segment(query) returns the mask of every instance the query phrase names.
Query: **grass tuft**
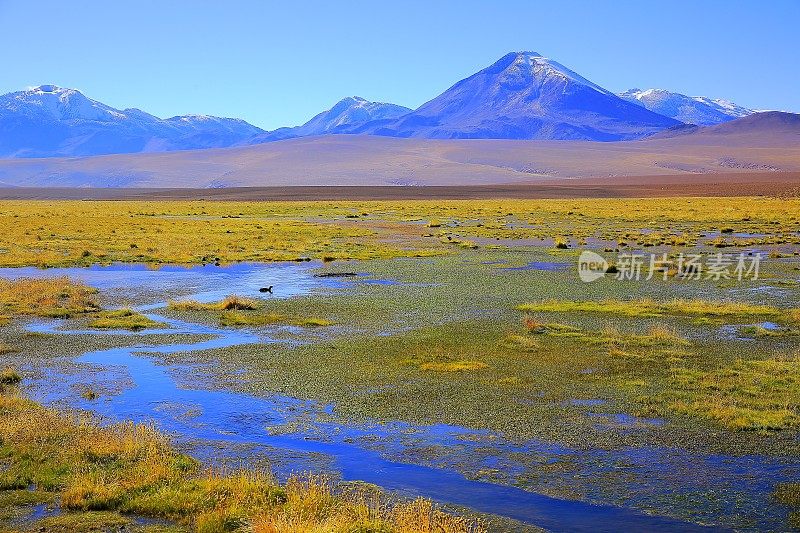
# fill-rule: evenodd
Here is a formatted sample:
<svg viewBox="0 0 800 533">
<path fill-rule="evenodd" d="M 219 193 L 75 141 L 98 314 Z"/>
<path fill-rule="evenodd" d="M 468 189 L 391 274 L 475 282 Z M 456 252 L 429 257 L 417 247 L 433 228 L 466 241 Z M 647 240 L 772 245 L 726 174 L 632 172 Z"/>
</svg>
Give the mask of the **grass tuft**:
<svg viewBox="0 0 800 533">
<path fill-rule="evenodd" d="M 10 367 L 5 367 L 0 373 L 0 384 L 5 385 L 14 385 L 19 384 L 22 380 L 21 375 L 14 369 Z"/>
<path fill-rule="evenodd" d="M 0 355 L 4 355 L 19 352 L 19 349 L 4 343 L 0 343 Z"/>
<path fill-rule="evenodd" d="M 284 315 L 273 313 L 246 313 L 235 311 L 226 311 L 221 313 L 219 318 L 221 326 L 260 326 L 284 323 L 288 318 Z"/>
<path fill-rule="evenodd" d="M 89 323 L 89 327 L 100 329 L 124 329 L 136 331 L 151 328 L 164 327 L 165 324 L 158 322 L 147 317 L 130 309 L 125 308 L 120 310 L 104 311 L 97 313 Z"/>
<path fill-rule="evenodd" d="M 93 298 L 98 291 L 92 288 L 64 277 L 34 279 L 24 278 L 13 280 L 0 279 L 0 315 L 30 315 L 57 318 L 69 318 L 76 315 L 99 311 L 99 307 Z"/>
<path fill-rule="evenodd" d="M 424 371 L 447 372 L 457 372 L 481 370 L 489 368 L 489 365 L 481 361 L 461 360 L 456 361 L 442 362 L 428 362 L 420 364 L 420 369 Z"/>
<path fill-rule="evenodd" d="M 658 302 L 648 299 L 626 301 L 620 300 L 582 301 L 548 300 L 536 303 L 528 303 L 518 306 L 519 310 L 526 312 L 577 312 L 614 314 L 633 317 L 687 316 L 692 317 L 716 317 L 733 318 L 756 317 L 775 317 L 781 315 L 782 311 L 776 307 L 737 302 L 678 299 L 666 302 Z"/>
<path fill-rule="evenodd" d="M 181 311 L 204 311 L 217 313 L 220 325 L 232 327 L 249 326 L 263 326 L 281 324 L 303 327 L 321 327 L 333 325 L 333 321 L 323 318 L 298 316 L 266 311 L 261 302 L 230 295 L 223 301 L 205 304 L 190 300 L 182 301 L 169 301 L 169 308 Z"/>
<path fill-rule="evenodd" d="M 201 303 L 193 300 L 173 301 L 169 301 L 168 305 L 170 309 L 182 311 L 224 311 L 247 310 L 257 310 L 261 308 L 262 304 L 256 300 L 242 297 L 235 295 L 231 295 L 218 302 L 206 303 Z"/>
<path fill-rule="evenodd" d="M 260 308 L 261 304 L 254 300 L 240 297 L 235 295 L 231 295 L 218 304 L 219 309 L 227 311 L 232 310 L 255 310 Z"/>
</svg>

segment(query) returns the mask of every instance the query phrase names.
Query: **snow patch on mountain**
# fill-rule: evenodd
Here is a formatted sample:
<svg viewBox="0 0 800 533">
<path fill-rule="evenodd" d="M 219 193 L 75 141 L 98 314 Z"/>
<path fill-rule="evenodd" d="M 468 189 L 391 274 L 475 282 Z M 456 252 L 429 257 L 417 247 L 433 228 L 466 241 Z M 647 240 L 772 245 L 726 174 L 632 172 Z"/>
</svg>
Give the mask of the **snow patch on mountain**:
<svg viewBox="0 0 800 533">
<path fill-rule="evenodd" d="M 642 106 L 649 110 L 680 121 L 686 123 L 701 125 L 713 125 L 750 115 L 754 111 L 725 100 L 708 98 L 701 96 L 693 97 L 661 89 L 652 89 L 633 89 L 623 92 L 619 96 L 628 101 Z"/>
<path fill-rule="evenodd" d="M 254 143 L 265 142 L 295 137 L 339 133 L 353 133 L 371 123 L 392 120 L 410 113 L 412 110 L 403 106 L 389 103 L 370 101 L 358 96 L 344 98 L 338 102 L 331 108 L 318 114 L 307 122 L 300 126 L 288 128 L 281 128 L 256 137 L 248 143 Z"/>
<path fill-rule="evenodd" d="M 87 97 L 78 90 L 50 85 L 41 85 L 29 89 L 0 96 L 0 157 L 31 157 L 82 156 L 149 151 L 161 151 L 232 146 L 264 131 L 241 120 L 201 115 L 188 115 L 164 120 L 135 108 L 119 110 Z"/>
</svg>

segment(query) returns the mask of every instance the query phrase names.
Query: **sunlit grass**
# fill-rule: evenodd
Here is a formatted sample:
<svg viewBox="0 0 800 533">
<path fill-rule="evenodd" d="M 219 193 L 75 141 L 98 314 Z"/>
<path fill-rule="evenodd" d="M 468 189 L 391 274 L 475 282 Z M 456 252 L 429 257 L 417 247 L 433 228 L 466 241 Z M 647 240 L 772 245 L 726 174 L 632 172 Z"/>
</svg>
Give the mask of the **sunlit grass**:
<svg viewBox="0 0 800 533">
<path fill-rule="evenodd" d="M 770 318 L 780 316 L 784 312 L 773 306 L 752 304 L 739 302 L 677 299 L 665 302 L 658 302 L 648 299 L 640 299 L 631 301 L 619 300 L 584 301 L 548 300 L 540 302 L 522 304 L 517 308 L 524 312 L 597 313 L 613 314 L 634 317 L 650 317 L 673 316 L 739 318 L 760 317 Z"/>
<path fill-rule="evenodd" d="M 309 258 L 360 259 L 435 255 L 445 253 L 441 248 L 412 232 L 406 242 L 387 242 L 390 230 L 372 226 L 367 217 L 352 219 L 338 205 L 324 202 L 150 202 L 2 201 L 0 207 L 0 246 L 7 251 L 0 256 L 0 266 L 38 265 L 43 266 L 86 265 L 98 263 L 126 262 L 192 264 L 222 264 L 237 261 L 291 261 Z"/>
<path fill-rule="evenodd" d="M 707 419 L 732 430 L 749 430 L 762 431 L 790 429 L 800 426 L 800 416 L 797 411 L 800 406 L 800 361 L 795 355 L 786 359 L 745 360 L 741 359 L 723 367 L 711 370 L 698 370 L 678 366 L 671 370 L 668 390 L 660 396 L 651 399 L 651 408 L 658 404 L 674 413 Z"/>
<path fill-rule="evenodd" d="M 287 317 L 283 315 L 275 313 L 247 313 L 232 311 L 228 311 L 219 314 L 219 323 L 223 326 L 261 326 L 277 324 L 285 322 Z"/>
<path fill-rule="evenodd" d="M 164 324 L 151 319 L 128 308 L 116 310 L 98 312 L 89 323 L 89 327 L 100 329 L 124 329 L 136 331 L 149 328 L 163 327 Z"/>
<path fill-rule="evenodd" d="M 482 361 L 460 360 L 455 361 L 441 362 L 428 362 L 420 364 L 420 369 L 424 371 L 447 372 L 458 372 L 480 370 L 486 369 L 490 366 Z"/>
<path fill-rule="evenodd" d="M 518 264 L 546 255 L 569 259 L 584 246 L 613 253 L 618 248 L 661 247 L 673 257 L 684 246 L 757 246 L 797 243 L 799 201 L 716 199 L 689 199 L 540 201 L 220 203 L 204 202 L 36 203 L 0 204 L 21 226 L 0 234 L 0 264 L 79 265 L 117 261 L 197 264 L 308 258 L 330 260 L 449 254 L 431 261 L 378 261 L 345 267 L 352 272 L 366 271 L 378 263 L 379 278 L 398 278 L 400 285 L 362 288 L 359 283 L 331 298 L 323 294 L 285 300 L 232 298 L 222 303 L 175 302 L 169 307 L 176 313 L 198 313 L 193 319 L 215 320 L 232 327 L 342 325 L 298 347 L 256 345 L 209 351 L 188 356 L 220 365 L 220 372 L 249 371 L 241 386 L 256 394 L 277 391 L 334 405 L 342 415 L 433 424 L 443 422 L 580 446 L 613 441 L 615 434 L 597 435 L 596 420 L 565 412 L 568 398 L 602 398 L 616 411 L 668 419 L 658 438 L 668 445 L 682 446 L 672 435 L 715 433 L 727 449 L 759 441 L 762 435 L 731 434 L 732 430 L 778 431 L 796 429 L 793 366 L 773 355 L 782 349 L 792 352 L 791 323 L 800 324 L 800 310 L 782 309 L 793 301 L 792 261 L 767 261 L 764 285 L 788 287 L 786 299 L 742 289 L 750 303 L 730 302 L 732 281 L 690 284 L 679 277 L 646 285 L 599 283 L 581 286 L 574 273 L 506 271 L 495 260 Z M 311 513 L 300 503 L 290 508 L 282 503 L 253 517 L 247 503 L 207 508 L 196 502 L 275 483 L 252 472 L 245 479 L 229 480 L 231 472 L 206 472 L 191 464 L 186 469 L 195 485 L 160 481 L 163 490 L 142 489 L 136 499 L 114 492 L 116 477 L 76 477 L 91 494 L 73 493 L 76 502 L 125 502 L 115 509 L 173 518 L 193 529 L 214 531 L 240 524 L 257 531 L 394 531 L 402 528 L 384 526 L 388 512 L 349 506 L 346 515 Z M 318 487 L 297 498 L 325 511 L 338 503 L 337 488 Z M 489 249 L 503 239 L 530 239 L 541 243 L 515 249 L 516 256 Z M 724 323 L 733 324 L 750 339 L 708 338 Z M 96 235 L 53 212 L 64 209 L 99 226 Z M 769 320 L 781 324 L 780 335 L 760 326 L 740 327 Z M 515 309 L 522 301 L 531 321 L 522 327 Z M 784 246 L 769 258 L 786 258 L 794 251 Z M 554 236 L 572 249 L 554 249 Z M 764 233 L 751 239 L 733 233 Z M 623 437 L 640 443 L 638 432 Z M 256 489 L 254 499 L 270 496 Z M 0 307 L 3 317 L 17 313 Z"/>
<path fill-rule="evenodd" d="M 263 307 L 263 303 L 255 300 L 234 295 L 231 295 L 218 302 L 202 303 L 193 300 L 171 301 L 168 304 L 169 308 L 182 311 L 220 311 L 243 310 L 255 310 Z"/>
<path fill-rule="evenodd" d="M 247 326 L 262 326 L 282 324 L 308 328 L 329 326 L 335 324 L 330 319 L 312 316 L 302 316 L 273 312 L 265 309 L 265 302 L 232 295 L 219 302 L 201 303 L 190 300 L 169 302 L 169 308 L 178 311 L 191 311 L 210 312 L 218 317 L 220 325 L 232 327 Z"/>
<path fill-rule="evenodd" d="M 690 346 L 690 342 L 678 334 L 676 330 L 663 325 L 654 325 L 649 328 L 645 334 L 623 334 L 616 328 L 611 327 L 587 336 L 586 341 L 593 344 L 599 344 L 619 346 L 638 347 L 667 346 Z"/>
<path fill-rule="evenodd" d="M 261 326 L 277 324 L 281 324 L 292 325 L 302 327 L 316 327 L 331 326 L 333 322 L 324 318 L 312 317 L 304 317 L 290 316 L 277 313 L 265 312 L 260 312 L 250 313 L 235 311 L 227 311 L 221 313 L 219 317 L 220 325 L 227 326 Z"/>
<path fill-rule="evenodd" d="M 5 385 L 14 385 L 20 383 L 22 379 L 21 375 L 13 368 L 9 367 L 5 367 L 0 373 L 0 384 Z"/>
<path fill-rule="evenodd" d="M 30 315 L 59 318 L 67 318 L 77 315 L 98 311 L 99 307 L 95 300 L 96 290 L 81 283 L 73 281 L 65 277 L 55 278 L 25 278 L 13 280 L 0 279 L 0 312 L 4 315 Z"/>
<path fill-rule="evenodd" d="M 367 259 L 440 255 L 477 246 L 472 238 L 555 240 L 556 248 L 582 242 L 592 236 L 610 243 L 635 242 L 643 246 L 693 246 L 704 240 L 725 246 L 749 246 L 771 244 L 799 244 L 797 217 L 800 199 L 750 198 L 678 198 L 534 200 L 455 200 L 270 202 L 144 201 L 0 201 L 0 266 L 38 265 L 43 266 L 86 265 L 95 263 L 128 262 L 191 264 L 314 259 Z M 427 232 L 444 225 L 445 220 L 452 237 L 442 242 L 424 237 Z M 748 238 L 726 237 L 733 233 L 753 234 Z M 701 237 L 725 230 L 724 236 Z M 409 223 L 428 220 L 427 224 Z"/>
<path fill-rule="evenodd" d="M 18 352 L 20 350 L 12 346 L 4 343 L 0 343 L 0 355 L 4 355 Z"/>
</svg>

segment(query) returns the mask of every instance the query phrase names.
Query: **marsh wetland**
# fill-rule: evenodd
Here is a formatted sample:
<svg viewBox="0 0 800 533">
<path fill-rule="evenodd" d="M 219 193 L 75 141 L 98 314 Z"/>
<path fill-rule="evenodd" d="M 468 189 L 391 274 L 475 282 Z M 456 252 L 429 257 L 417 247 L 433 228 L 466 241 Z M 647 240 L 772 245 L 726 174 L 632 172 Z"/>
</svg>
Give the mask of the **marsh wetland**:
<svg viewBox="0 0 800 533">
<path fill-rule="evenodd" d="M 0 201 L 0 358 L 3 370 L 0 410 L 0 523 L 8 531 L 105 531 L 120 527 L 143 531 L 450 531 L 789 530 L 800 525 L 800 274 L 800 200 L 756 197 L 652 199 L 356 202 L 150 202 Z M 709 279 L 673 267 L 680 254 L 761 259 L 758 277 Z M 649 279 L 616 279 L 621 253 L 662 257 L 659 274 Z M 578 279 L 579 254 L 587 249 L 602 255 L 616 268 L 590 284 Z"/>
</svg>

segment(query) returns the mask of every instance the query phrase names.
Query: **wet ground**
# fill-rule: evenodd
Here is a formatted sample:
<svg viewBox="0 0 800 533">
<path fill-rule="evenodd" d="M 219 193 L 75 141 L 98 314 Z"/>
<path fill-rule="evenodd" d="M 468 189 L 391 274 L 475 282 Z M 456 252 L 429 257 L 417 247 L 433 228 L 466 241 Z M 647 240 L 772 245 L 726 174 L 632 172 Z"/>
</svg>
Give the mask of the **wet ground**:
<svg viewBox="0 0 800 533">
<path fill-rule="evenodd" d="M 166 267 L 156 270 L 140 266 L 117 265 L 84 269 L 0 269 L 0 277 L 68 275 L 98 288 L 118 306 L 129 305 L 169 327 L 140 333 L 124 333 L 129 342 L 122 346 L 83 353 L 75 362 L 96 369 L 89 378 L 45 370 L 29 387 L 33 398 L 44 402 L 91 410 L 110 420 L 151 420 L 206 462 L 237 459 L 244 463 L 266 460 L 282 479 L 295 470 L 328 470 L 344 480 L 361 480 L 410 496 L 424 496 L 440 502 L 495 514 L 547 529 L 577 531 L 645 530 L 649 531 L 698 530 L 707 528 L 677 519 L 646 514 L 626 504 L 624 496 L 613 502 L 591 502 L 556 498 L 515 487 L 514 471 L 523 471 L 526 461 L 534 457 L 547 464 L 562 457 L 579 458 L 586 466 L 578 485 L 625 470 L 631 502 L 667 497 L 660 490 L 677 490 L 707 515 L 695 517 L 699 522 L 714 524 L 720 516 L 736 514 L 738 502 L 709 499 L 708 493 L 731 491 L 754 496 L 748 507 L 767 499 L 775 481 L 796 479 L 800 473 L 800 462 L 784 458 L 749 456 L 699 456 L 669 448 L 645 447 L 610 450 L 576 450 L 547 442 L 506 442 L 501 435 L 449 425 L 416 426 L 400 422 L 351 424 L 332 415 L 332 406 L 281 396 L 260 397 L 204 387 L 201 380 L 191 380 L 197 369 L 191 365 L 163 363 L 164 355 L 260 343 L 279 343 L 287 350 L 308 339 L 289 327 L 277 326 L 269 332 L 224 328 L 157 315 L 172 298 L 212 302 L 231 294 L 260 298 L 259 287 L 274 285 L 274 299 L 325 291 L 334 292 L 351 283 L 386 284 L 394 281 L 358 276 L 346 279 L 314 277 L 315 264 L 275 264 L 238 264 L 227 267 Z M 625 413 L 589 413 L 600 427 L 635 429 L 665 423 L 658 419 L 637 418 Z M 67 330 L 64 322 L 42 320 L 28 324 L 29 331 L 57 335 L 121 335 L 119 331 Z M 89 379 L 102 386 L 114 382 L 127 384 L 117 393 L 89 401 L 70 392 Z M 482 476 L 464 477 L 460 463 L 466 456 L 473 464 L 482 463 L 487 471 L 502 471 L 504 475 L 495 481 Z M 765 512 L 760 518 L 747 517 L 750 527 L 767 530 L 782 527 L 784 516 Z M 574 399 L 571 405 L 602 410 L 603 400 Z M 561 263 L 531 263 L 523 269 L 561 270 Z M 171 342 L 175 335 L 197 335 L 198 341 Z M 430 449 L 448 450 L 443 454 L 425 454 Z M 152 342 L 162 334 L 165 342 Z M 506 457 L 520 456 L 516 462 Z"/>
</svg>

